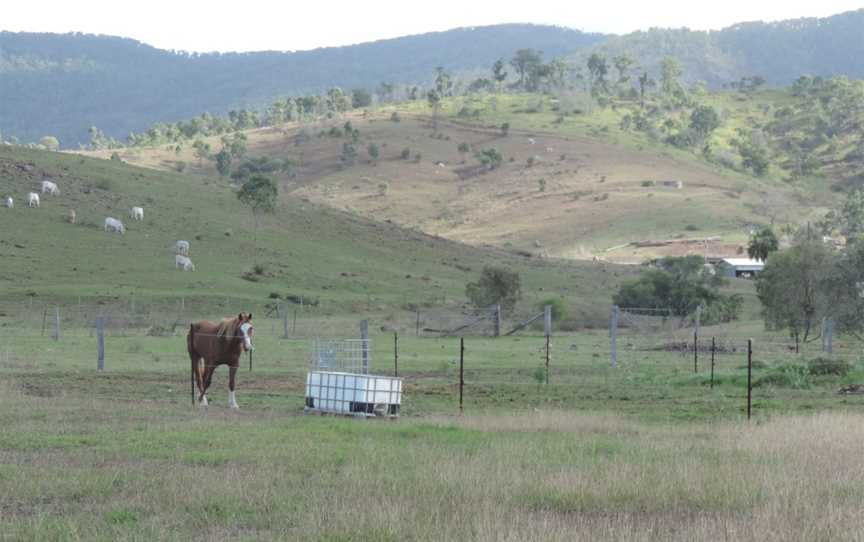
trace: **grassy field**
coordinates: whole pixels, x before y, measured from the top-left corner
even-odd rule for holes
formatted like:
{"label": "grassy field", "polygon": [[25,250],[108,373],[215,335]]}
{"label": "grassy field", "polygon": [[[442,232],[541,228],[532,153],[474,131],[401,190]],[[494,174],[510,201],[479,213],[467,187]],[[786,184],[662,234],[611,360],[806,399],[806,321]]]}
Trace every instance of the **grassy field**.
{"label": "grassy field", "polygon": [[[610,341],[605,328],[612,290],[634,271],[619,266],[523,257],[501,248],[477,248],[366,219],[284,194],[277,212],[263,221],[257,251],[252,243],[252,221],[227,184],[212,177],[182,175],[85,157],[0,148],[0,191],[15,194],[19,207],[0,210],[0,287],[0,480],[0,539],[5,540],[717,540],[854,540],[861,531],[863,396],[838,394],[840,386],[864,383],[862,344],[838,337],[833,358],[845,361],[841,374],[823,374],[809,361],[821,355],[815,342],[794,355],[785,336],[763,331],[751,282],[734,280],[728,288],[746,296],[742,322],[702,329],[702,336],[722,339],[712,388],[706,351],[694,374],[692,354],[671,349],[690,332],[642,334],[623,329],[618,342],[618,367],[610,367]],[[393,331],[399,331],[399,374],[406,384],[402,416],[394,422],[301,416],[311,340],[317,337],[356,337],[359,319],[370,319],[373,373],[393,374]],[[458,339],[415,336],[415,316],[451,311],[458,321],[466,284],[487,264],[505,265],[522,275],[524,298],[508,326],[548,297],[563,297],[571,313],[566,332],[557,328],[551,343],[551,370],[546,384],[544,339],[533,329],[509,338],[466,337],[464,413],[458,413]],[[236,392],[241,411],[227,410],[226,370],[216,372],[207,410],[190,405],[189,364],[183,337],[188,320],[223,316],[242,310],[254,311],[256,351],[251,373],[244,362]],[[319,301],[315,306],[287,303],[292,318],[290,338],[282,338],[282,319],[266,316],[272,293]],[[143,203],[146,218],[122,236],[101,231],[101,220]],[[44,178],[56,179],[63,193],[35,210],[21,207],[22,196]],[[178,238],[191,240],[196,273],[173,270],[171,245]],[[746,341],[754,337],[754,420],[746,422]],[[105,371],[96,371],[96,343],[91,324],[100,313],[108,318]],[[61,333],[56,342],[51,337],[53,307],[60,307]],[[77,210],[78,224],[63,221],[69,206]]]}
{"label": "grassy field", "polygon": [[[861,396],[837,396],[839,385],[864,381],[861,345],[837,341],[837,354],[853,363],[847,376],[785,376],[788,368],[816,355],[811,346],[799,359],[764,335],[757,338],[753,421],[745,421],[745,357],[739,352],[718,357],[715,388],[709,388],[706,358],[694,376],[691,354],[622,349],[618,368],[609,367],[607,338],[602,332],[556,335],[552,342],[553,369],[549,386],[535,379],[543,358],[543,338],[535,335],[497,339],[466,338],[465,414],[457,413],[457,340],[400,337],[400,374],[405,380],[404,407],[399,421],[367,421],[301,415],[308,340],[280,340],[260,321],[252,373],[244,365],[238,384],[239,412],[226,409],[226,370],[216,372],[209,409],[191,408],[183,337],[148,337],[131,331],[106,337],[106,372],[95,372],[94,340],[84,329],[69,329],[59,342],[21,330],[14,338],[7,329],[0,345],[0,416],[5,429],[0,435],[0,539],[21,540],[715,540],[719,538],[765,540],[854,540],[861,528],[860,506],[864,467],[859,452],[864,403]],[[393,364],[391,334],[374,334],[373,372],[391,375]]]}
{"label": "grassy field", "polygon": [[[0,193],[13,194],[17,202],[15,209],[0,209],[0,257],[4,263],[0,275],[4,295],[0,303],[0,319],[39,318],[30,313],[33,298],[40,304],[58,301],[63,305],[96,299],[108,305],[132,302],[175,306],[182,296],[201,315],[247,310],[268,303],[271,294],[303,296],[321,301],[320,309],[329,313],[382,312],[415,306],[461,307],[466,283],[476,280],[485,265],[505,266],[520,273],[528,313],[543,296],[567,296],[575,314],[587,317],[629,271],[622,268],[591,265],[524,257],[502,249],[470,247],[383,222],[374,222],[283,194],[276,213],[262,218],[256,250],[251,212],[240,205],[230,187],[222,180],[133,167],[126,164],[78,156],[0,147]],[[60,187],[61,196],[45,196],[40,209],[27,209],[23,197],[44,178],[54,179]],[[177,239],[190,240],[196,271],[188,274],[174,268],[173,246]],[[104,233],[101,226],[105,216],[121,217],[128,227],[125,235]],[[145,221],[133,222],[126,217],[133,204],[145,207]],[[77,209],[77,225],[66,223],[68,208]]]}

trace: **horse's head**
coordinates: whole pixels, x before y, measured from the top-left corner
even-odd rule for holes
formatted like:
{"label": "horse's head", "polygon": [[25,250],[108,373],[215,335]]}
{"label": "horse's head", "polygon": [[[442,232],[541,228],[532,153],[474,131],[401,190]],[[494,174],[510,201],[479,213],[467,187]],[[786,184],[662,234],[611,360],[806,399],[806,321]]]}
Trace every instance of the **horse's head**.
{"label": "horse's head", "polygon": [[252,338],[254,333],[254,329],[251,322],[252,318],[252,313],[240,313],[238,316],[237,320],[239,333],[242,338],[243,350],[246,351],[253,351]]}

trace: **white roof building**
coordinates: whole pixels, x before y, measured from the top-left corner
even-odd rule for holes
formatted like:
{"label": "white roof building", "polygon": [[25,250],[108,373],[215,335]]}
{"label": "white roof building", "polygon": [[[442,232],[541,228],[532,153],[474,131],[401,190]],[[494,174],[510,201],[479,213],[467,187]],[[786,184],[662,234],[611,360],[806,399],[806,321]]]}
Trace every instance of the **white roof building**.
{"label": "white roof building", "polygon": [[727,276],[732,277],[740,277],[749,278],[764,269],[764,261],[746,258],[725,258],[721,260],[728,268]]}

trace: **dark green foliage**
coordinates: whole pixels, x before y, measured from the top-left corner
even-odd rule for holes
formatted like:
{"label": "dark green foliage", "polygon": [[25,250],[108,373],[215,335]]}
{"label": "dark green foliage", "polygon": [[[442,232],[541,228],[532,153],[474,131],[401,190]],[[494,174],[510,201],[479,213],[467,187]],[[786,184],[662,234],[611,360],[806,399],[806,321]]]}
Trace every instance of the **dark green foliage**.
{"label": "dark green foliage", "polygon": [[543,311],[546,305],[551,305],[552,319],[555,322],[559,322],[569,317],[569,312],[563,298],[557,297],[554,298],[548,298],[537,303],[538,310]]}
{"label": "dark green foliage", "polygon": [[227,149],[223,148],[216,156],[216,168],[220,175],[224,176],[228,176],[231,172],[231,164],[232,160],[231,153]]}
{"label": "dark green foliage", "polygon": [[504,310],[510,311],[521,297],[521,281],[518,273],[501,267],[487,266],[483,268],[479,281],[466,284],[466,297],[477,307],[487,307],[494,304],[500,304]]}
{"label": "dark green foliage", "polygon": [[401,121],[401,117],[400,117],[398,112],[394,111],[391,115],[390,118],[391,122],[393,122],[397,123]]}
{"label": "dark green foliage", "polygon": [[830,309],[830,316],[835,320],[839,331],[856,335],[860,337],[864,331],[864,244],[860,240],[856,240],[841,253],[830,267],[826,266],[820,283],[820,287],[826,297],[826,304]]}
{"label": "dark green foliage", "polygon": [[410,148],[406,147],[407,148],[403,148],[400,154],[400,157],[404,160],[408,160],[410,156],[411,153]]}
{"label": "dark green foliage", "polygon": [[794,336],[802,335],[805,342],[809,336],[814,323],[824,310],[825,302],[824,291],[820,283],[823,277],[832,265],[832,255],[821,240],[808,240],[804,239],[791,248],[771,253],[763,271],[758,274],[756,281],[757,293],[763,307],[763,316],[768,329],[786,329]]}
{"label": "dark green foliage", "polygon": [[343,163],[352,166],[357,156],[357,152],[353,144],[346,142],[343,145],[342,153],[340,157]]}
{"label": "dark green foliage", "polygon": [[493,148],[489,148],[481,151],[477,154],[477,159],[490,170],[495,169],[500,166],[503,161],[503,157],[497,149]]}
{"label": "dark green foliage", "polygon": [[265,212],[272,212],[275,208],[278,195],[278,190],[277,185],[269,178],[261,175],[257,175],[252,177],[242,185],[237,194],[238,199],[244,204],[252,209],[254,213]]}
{"label": "dark green foliage", "polygon": [[379,147],[376,143],[369,143],[367,150],[369,156],[373,161],[377,160],[380,154]]}
{"label": "dark green foliage", "polygon": [[764,176],[767,172],[770,166],[770,161],[768,149],[756,134],[751,133],[749,137],[746,137],[733,141],[738,150],[741,157],[741,164],[745,169],[749,169],[757,176]]}
{"label": "dark green foliage", "polygon": [[753,259],[764,261],[768,259],[769,255],[779,249],[779,242],[771,227],[764,227],[751,236],[748,246],[748,256]]}
{"label": "dark green foliage", "polygon": [[806,389],[811,386],[810,377],[810,373],[807,366],[797,363],[785,363],[777,366],[769,368],[767,373],[754,379],[753,386],[756,388],[768,386],[797,389]]}
{"label": "dark green foliage", "polygon": [[675,316],[685,316],[693,313],[699,305],[710,308],[715,304],[720,304],[714,309],[718,319],[724,317],[734,319],[740,309],[741,299],[732,300],[720,294],[719,287],[725,282],[719,275],[711,272],[701,256],[687,256],[685,257],[667,257],[658,261],[655,266],[642,271],[637,279],[624,282],[612,299],[615,304],[622,307],[631,307],[661,309],[669,309]]}
{"label": "dark green foliage", "polygon": [[848,374],[852,368],[850,364],[844,360],[836,358],[818,357],[808,361],[807,366],[809,374],[816,376],[834,375],[835,376],[844,376]]}
{"label": "dark green foliage", "polygon": [[712,107],[703,105],[696,108],[691,112],[690,119],[690,129],[698,136],[699,140],[704,140],[716,129],[720,126],[720,117],[716,110]]}
{"label": "dark green foliage", "polygon": [[372,97],[370,93],[365,89],[361,88],[356,89],[352,90],[352,106],[354,109],[367,107],[371,105],[372,101]]}
{"label": "dark green foliage", "polygon": [[500,128],[502,136],[504,136],[505,137],[509,135],[510,124],[507,122],[503,122]]}

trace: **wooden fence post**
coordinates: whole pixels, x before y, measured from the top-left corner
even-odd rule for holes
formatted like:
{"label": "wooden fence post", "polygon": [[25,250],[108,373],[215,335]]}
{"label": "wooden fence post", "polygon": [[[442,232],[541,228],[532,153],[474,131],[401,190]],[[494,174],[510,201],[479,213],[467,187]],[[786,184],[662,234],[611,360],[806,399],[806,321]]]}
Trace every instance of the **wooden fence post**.
{"label": "wooden fence post", "polygon": [[100,371],[104,370],[104,317],[100,316],[96,319],[97,347],[98,352],[97,363],[97,369]]}
{"label": "wooden fence post", "polygon": [[418,310],[417,309],[416,314],[415,335],[419,337],[420,333],[420,311]]}
{"label": "wooden fence post", "polygon": [[[41,335],[44,336],[45,334],[47,322],[47,307],[43,308],[42,327]],[[32,302],[32,297],[31,300]]]}
{"label": "wooden fence post", "polygon": [[281,313],[283,328],[283,338],[285,339],[289,338],[289,321],[288,310],[284,305],[280,304],[282,309]]}
{"label": "wooden fence post", "polygon": [[394,331],[394,376],[398,378],[398,331]]}

